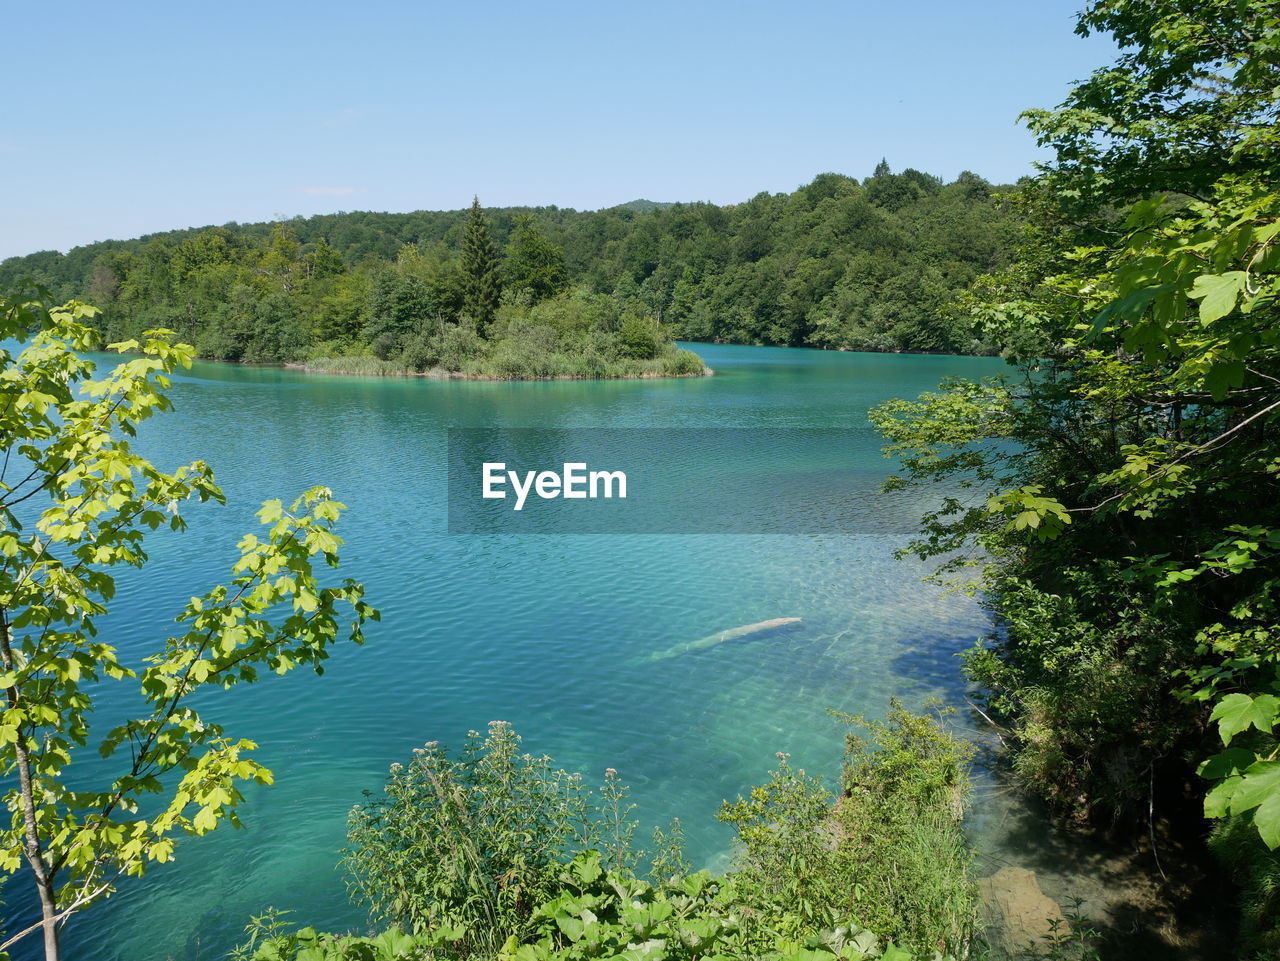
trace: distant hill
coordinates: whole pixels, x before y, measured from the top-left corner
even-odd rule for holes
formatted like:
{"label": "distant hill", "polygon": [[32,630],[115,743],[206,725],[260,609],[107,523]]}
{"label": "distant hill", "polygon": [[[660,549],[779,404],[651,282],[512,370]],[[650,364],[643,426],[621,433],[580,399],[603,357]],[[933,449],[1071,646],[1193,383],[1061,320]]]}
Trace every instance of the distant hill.
{"label": "distant hill", "polygon": [[658,202],[645,199],[637,199],[626,203],[617,205],[611,209],[616,209],[629,210],[634,212],[645,213],[672,207],[675,204],[671,202]]}
{"label": "distant hill", "polygon": [[[982,352],[991,349],[950,305],[976,278],[1007,263],[1018,225],[1016,213],[992,184],[969,172],[948,183],[914,169],[860,179],[828,172],[790,193],[762,192],[739,204],[663,203],[642,199],[594,212],[553,207],[488,209],[492,237],[504,259],[505,303],[531,307],[525,276],[545,277],[555,296],[578,296],[578,314],[609,331],[618,317],[642,317],[684,340],[883,351]],[[438,333],[461,317],[460,243],[464,210],[402,213],[350,212],[264,223],[186,229],[0,261],[0,286],[28,277],[42,283],[59,299],[83,298],[103,308],[104,334],[128,338],[149,327],[173,328],[206,356],[287,361],[335,340],[346,350],[370,349],[392,314],[402,338],[428,321]]]}

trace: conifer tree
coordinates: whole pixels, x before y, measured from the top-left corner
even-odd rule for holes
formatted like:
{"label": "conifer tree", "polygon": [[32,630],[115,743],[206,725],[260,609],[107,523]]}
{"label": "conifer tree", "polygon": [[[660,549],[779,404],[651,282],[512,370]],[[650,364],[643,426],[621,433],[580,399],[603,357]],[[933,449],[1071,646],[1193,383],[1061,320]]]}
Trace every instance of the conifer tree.
{"label": "conifer tree", "polygon": [[463,309],[475,322],[478,334],[484,336],[498,306],[501,290],[498,253],[489,231],[489,225],[477,198],[474,198],[464,225],[461,256],[463,275]]}

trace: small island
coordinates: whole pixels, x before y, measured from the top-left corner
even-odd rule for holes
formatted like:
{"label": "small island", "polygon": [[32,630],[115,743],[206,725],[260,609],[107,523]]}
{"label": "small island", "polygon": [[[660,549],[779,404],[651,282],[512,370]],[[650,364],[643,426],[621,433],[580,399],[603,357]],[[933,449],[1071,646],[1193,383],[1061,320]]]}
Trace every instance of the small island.
{"label": "small island", "polygon": [[662,324],[622,305],[617,299],[570,285],[562,251],[545,238],[531,217],[520,218],[502,260],[477,197],[468,212],[462,230],[460,257],[425,256],[416,245],[405,245],[392,266],[378,277],[371,297],[373,322],[364,328],[365,337],[317,343],[301,367],[309,371],[344,374],[411,375],[480,380],[608,379],[701,376],[709,372],[699,355],[677,347]]}
{"label": "small island", "polygon": [[498,307],[492,320],[480,328],[468,315],[449,320],[440,316],[402,334],[381,333],[370,343],[321,343],[306,360],[287,364],[309,372],[385,376],[423,376],[441,379],[490,380],[551,380],[691,377],[711,374],[699,354],[678,347],[662,324],[621,308],[615,299],[576,287],[537,303],[510,303]]}

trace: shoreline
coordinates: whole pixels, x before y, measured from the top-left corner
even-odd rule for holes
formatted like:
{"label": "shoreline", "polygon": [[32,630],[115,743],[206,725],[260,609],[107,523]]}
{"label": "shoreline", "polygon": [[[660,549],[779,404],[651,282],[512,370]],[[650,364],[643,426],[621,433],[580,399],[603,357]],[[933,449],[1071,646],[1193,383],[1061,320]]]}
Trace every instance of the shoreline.
{"label": "shoreline", "polygon": [[697,373],[665,374],[656,372],[611,376],[593,376],[577,374],[570,374],[529,377],[504,377],[495,375],[471,374],[434,368],[424,371],[392,370],[372,372],[348,371],[336,371],[313,367],[305,362],[285,362],[279,365],[251,365],[240,362],[229,362],[241,366],[276,366],[302,373],[346,377],[386,378],[391,377],[420,378],[440,381],[507,382],[594,381],[629,380],[686,379],[715,376],[715,371],[708,367]]}
{"label": "shoreline", "polygon": [[1003,355],[997,348],[980,352],[964,351],[938,351],[907,348],[876,350],[878,349],[826,346],[807,344],[768,344],[757,342],[748,343],[720,340],[692,340],[677,338],[677,342],[695,345],[702,344],[716,346],[743,347],[786,350],[791,351],[811,351],[827,353],[853,353],[875,355],[957,357],[989,357],[1002,359]]}

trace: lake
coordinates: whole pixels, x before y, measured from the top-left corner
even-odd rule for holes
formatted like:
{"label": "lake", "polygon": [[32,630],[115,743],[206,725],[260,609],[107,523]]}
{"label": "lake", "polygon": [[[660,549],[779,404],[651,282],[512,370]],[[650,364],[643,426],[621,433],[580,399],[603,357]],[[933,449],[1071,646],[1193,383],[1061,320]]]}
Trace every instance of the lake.
{"label": "lake", "polygon": [[[850,529],[797,535],[648,533],[551,535],[448,534],[445,525],[446,428],[838,428],[859,466],[847,494],[870,498],[889,464],[867,419],[868,408],[892,396],[912,396],[951,375],[985,376],[1004,369],[996,359],[694,345],[718,375],[699,379],[597,382],[482,383],[346,378],[202,363],[172,386],[177,412],[150,421],[137,446],[166,469],[199,457],[211,462],[228,496],[228,505],[192,508],[188,534],[156,538],[149,567],[124,578],[104,635],[133,661],[160,642],[185,599],[226,578],[239,535],[254,528],[258,503],[325,483],[349,508],[341,525],[344,573],[360,579],[383,616],[363,648],[339,647],[322,677],[300,671],[204,701],[201,711],[261,745],[258,757],[277,774],[273,788],[251,790],[241,813],[246,826],[180,844],[176,859],[72,922],[65,934],[66,956],[113,960],[222,958],[251,914],[270,904],[325,929],[360,927],[365,915],[348,903],[337,864],[349,808],[425,740],[459,744],[467,731],[499,719],[513,723],[528,747],[596,780],[611,766],[631,785],[643,829],[680,817],[695,864],[724,865],[731,831],[714,818],[720,803],[764,779],[782,750],[799,766],[835,778],[842,734],[827,709],[882,714],[892,694],[914,707],[935,694],[957,703],[963,690],[956,654],[989,629],[986,615],[972,599],[922,586],[920,566],[892,558],[925,501],[909,493]],[[800,624],[651,663],[635,659],[740,625],[781,617],[802,617]],[[769,484],[805,475],[810,465],[797,457],[777,464]],[[31,906],[25,887],[5,893],[10,912]]]}

